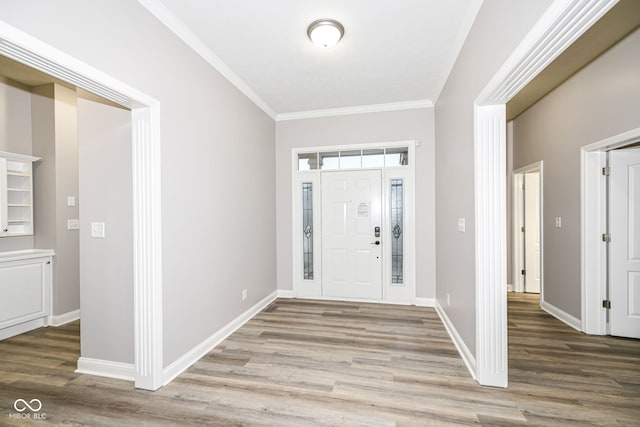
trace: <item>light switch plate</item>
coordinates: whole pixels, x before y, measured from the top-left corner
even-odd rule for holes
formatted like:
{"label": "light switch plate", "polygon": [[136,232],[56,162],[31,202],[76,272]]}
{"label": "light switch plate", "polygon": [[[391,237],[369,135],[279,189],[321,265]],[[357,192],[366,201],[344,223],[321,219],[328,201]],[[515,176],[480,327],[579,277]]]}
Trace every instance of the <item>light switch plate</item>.
{"label": "light switch plate", "polygon": [[70,207],[75,207],[76,205],[76,201],[75,196],[68,196],[67,199],[67,206]]}
{"label": "light switch plate", "polygon": [[466,232],[466,222],[465,218],[458,218],[457,223],[457,228],[459,232]]}
{"label": "light switch plate", "polygon": [[95,222],[97,223],[91,223],[91,237],[94,238],[104,238],[105,236],[105,223],[99,223]]}
{"label": "light switch plate", "polygon": [[77,230],[80,228],[79,225],[79,220],[77,219],[68,219],[67,222],[67,229],[70,230]]}

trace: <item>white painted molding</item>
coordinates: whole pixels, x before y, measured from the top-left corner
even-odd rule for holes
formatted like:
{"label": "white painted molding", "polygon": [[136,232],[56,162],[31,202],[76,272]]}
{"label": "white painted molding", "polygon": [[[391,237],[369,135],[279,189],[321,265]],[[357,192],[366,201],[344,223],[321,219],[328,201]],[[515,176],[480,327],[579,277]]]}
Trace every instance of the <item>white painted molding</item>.
{"label": "white painted molding", "polygon": [[247,83],[236,74],[197,36],[172,12],[159,0],[139,0],[137,1],[179,38],[196,53],[208,63],[265,113],[273,119],[276,120],[276,113]]}
{"label": "white painted molding", "polygon": [[134,381],[136,371],[134,365],[129,363],[116,362],[91,358],[81,357],[78,359],[76,373],[86,374],[112,378],[130,381]]}
{"label": "white painted molding", "polygon": [[616,4],[619,0],[555,0],[529,32],[477,98],[477,104],[495,104],[506,103],[512,98],[569,46]]}
{"label": "white painted molding", "polygon": [[448,317],[443,307],[435,300],[435,309],[450,337],[471,375],[475,379],[477,379],[476,368],[476,361],[474,356],[465,343]]}
{"label": "white painted molding", "polygon": [[285,298],[289,299],[290,298],[294,298],[294,291],[292,290],[286,290],[278,289],[277,292],[277,298]]}
{"label": "white painted molding", "polygon": [[509,283],[507,285],[507,292],[514,292],[514,285]]}
{"label": "white painted molding", "polygon": [[276,121],[283,121],[327,117],[380,112],[397,111],[413,109],[429,108],[433,108],[434,104],[430,99],[401,102],[381,104],[377,104],[349,107],[308,111],[285,113],[279,113],[276,117]]}
{"label": "white painted molding", "polygon": [[160,165],[160,105],[157,100],[118,80],[5,23],[0,20],[0,54],[95,94],[132,109],[132,124],[133,158],[132,166],[134,203],[134,322],[136,373],[135,387],[155,390],[161,386],[162,372],[162,263],[161,252],[162,248],[160,211],[161,207]]}
{"label": "white painted molding", "polygon": [[[508,363],[506,303],[506,273],[505,232],[506,228],[505,203],[506,198],[504,172],[506,165],[505,142],[506,128],[504,108],[505,104],[613,6],[619,0],[555,0],[516,48],[475,100],[474,129],[475,164],[476,272],[476,347],[477,377],[480,384],[506,387]],[[500,173],[492,175],[492,169]]]}
{"label": "white painted molding", "polygon": [[569,314],[555,306],[545,301],[541,301],[540,305],[542,309],[548,313],[576,330],[581,331],[581,327],[582,323],[581,320]]}
{"label": "white painted molding", "polygon": [[506,117],[505,104],[490,106],[475,106],[475,145],[475,217],[476,231],[475,235],[476,283],[476,369],[477,379],[480,384],[506,388],[508,380],[507,320],[506,277],[506,175]]}
{"label": "white painted molding", "polygon": [[0,329],[0,340],[2,340],[39,328],[47,326],[47,317],[45,316],[39,318]]}
{"label": "white painted molding", "polygon": [[277,296],[278,292],[274,291],[216,332],[172,363],[164,370],[163,386],[169,383],[219,344],[248,321],[274,301]]}
{"label": "white painted molding", "polygon": [[602,302],[606,297],[607,264],[606,255],[606,246],[601,239],[601,235],[606,231],[606,181],[601,173],[601,168],[606,165],[606,151],[625,146],[640,139],[640,128],[636,128],[626,132],[595,142],[581,148],[581,323],[581,330],[588,334],[607,335],[607,312],[602,306]]}
{"label": "white painted molding", "polygon": [[436,302],[435,298],[416,297],[415,300],[415,306],[422,307],[429,307],[433,308],[436,307]]}
{"label": "white painted molding", "polygon": [[70,322],[80,319],[80,308],[69,312],[58,315],[52,315],[51,318],[50,326],[58,327]]}

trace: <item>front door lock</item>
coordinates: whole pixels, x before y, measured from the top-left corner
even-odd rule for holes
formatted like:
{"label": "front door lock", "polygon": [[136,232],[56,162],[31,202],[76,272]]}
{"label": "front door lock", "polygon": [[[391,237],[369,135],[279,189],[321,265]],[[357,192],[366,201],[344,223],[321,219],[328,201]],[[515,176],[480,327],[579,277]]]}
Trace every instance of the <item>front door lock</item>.
{"label": "front door lock", "polygon": [[376,242],[371,242],[372,245],[380,245],[380,241],[378,240],[374,241]]}

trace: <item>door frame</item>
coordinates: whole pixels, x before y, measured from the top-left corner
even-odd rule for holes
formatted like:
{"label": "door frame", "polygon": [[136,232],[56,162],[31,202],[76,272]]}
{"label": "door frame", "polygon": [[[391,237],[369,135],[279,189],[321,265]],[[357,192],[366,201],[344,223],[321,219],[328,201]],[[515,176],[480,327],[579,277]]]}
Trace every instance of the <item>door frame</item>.
{"label": "door frame", "polygon": [[162,266],[161,187],[160,102],[132,87],[0,20],[0,54],[131,109],[132,131],[132,151],[134,286],[134,356],[133,373],[126,368],[107,366],[110,362],[91,364],[92,373],[105,376],[133,379],[137,388],[155,390],[163,386]]}
{"label": "door frame", "polygon": [[514,288],[514,292],[526,292],[523,276],[519,272],[525,268],[524,261],[524,244],[523,233],[520,231],[524,225],[524,194],[521,190],[525,174],[535,172],[539,172],[539,220],[538,224],[540,236],[540,303],[542,304],[544,300],[544,259],[543,255],[544,251],[543,204],[544,200],[543,193],[544,189],[543,180],[543,161],[539,161],[513,171],[512,177],[513,181],[512,189],[513,193],[513,206],[512,231],[513,235],[512,260],[512,273]]}
{"label": "door frame", "polygon": [[[416,305],[415,200],[415,148],[418,142],[414,140],[372,143],[305,147],[294,147],[291,152],[292,182],[292,255],[293,297],[300,298],[368,302]],[[312,182],[315,188],[320,188],[322,170],[298,171],[298,154],[315,152],[375,149],[395,147],[408,147],[409,157],[409,166],[372,168],[382,170],[382,220],[383,224],[382,241],[390,241],[390,227],[383,225],[389,223],[389,192],[387,188],[392,178],[403,178],[406,184],[405,197],[405,249],[407,253],[405,261],[405,274],[406,298],[400,298],[395,295],[389,282],[390,274],[390,261],[387,254],[387,246],[383,247],[382,290],[382,300],[374,300],[337,298],[322,296],[322,254],[321,239],[314,239],[314,280],[302,280],[302,242],[301,235],[302,225],[300,187],[303,182]],[[319,191],[314,191],[313,198],[314,212],[321,212],[321,199]],[[322,234],[320,215],[313,215],[313,228],[317,236]],[[324,172],[368,170],[370,168],[344,169],[327,170]]]}
{"label": "door frame", "polygon": [[601,171],[606,165],[606,152],[618,148],[634,143],[640,139],[640,127],[612,136],[582,147],[580,151],[581,167],[581,318],[581,330],[587,334],[600,335],[608,335],[608,325],[607,310],[601,305],[607,294],[607,255],[606,246],[601,237],[607,230],[606,216],[607,196],[606,181]]}

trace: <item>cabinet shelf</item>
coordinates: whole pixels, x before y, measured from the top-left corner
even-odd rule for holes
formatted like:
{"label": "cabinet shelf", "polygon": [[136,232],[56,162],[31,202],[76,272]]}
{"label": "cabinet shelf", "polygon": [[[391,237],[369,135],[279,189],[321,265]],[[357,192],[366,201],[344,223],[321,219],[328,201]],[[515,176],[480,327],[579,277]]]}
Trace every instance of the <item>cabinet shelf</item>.
{"label": "cabinet shelf", "polygon": [[12,153],[0,152],[0,237],[6,237],[26,235],[33,235],[33,194],[32,163],[40,159],[34,157]]}

